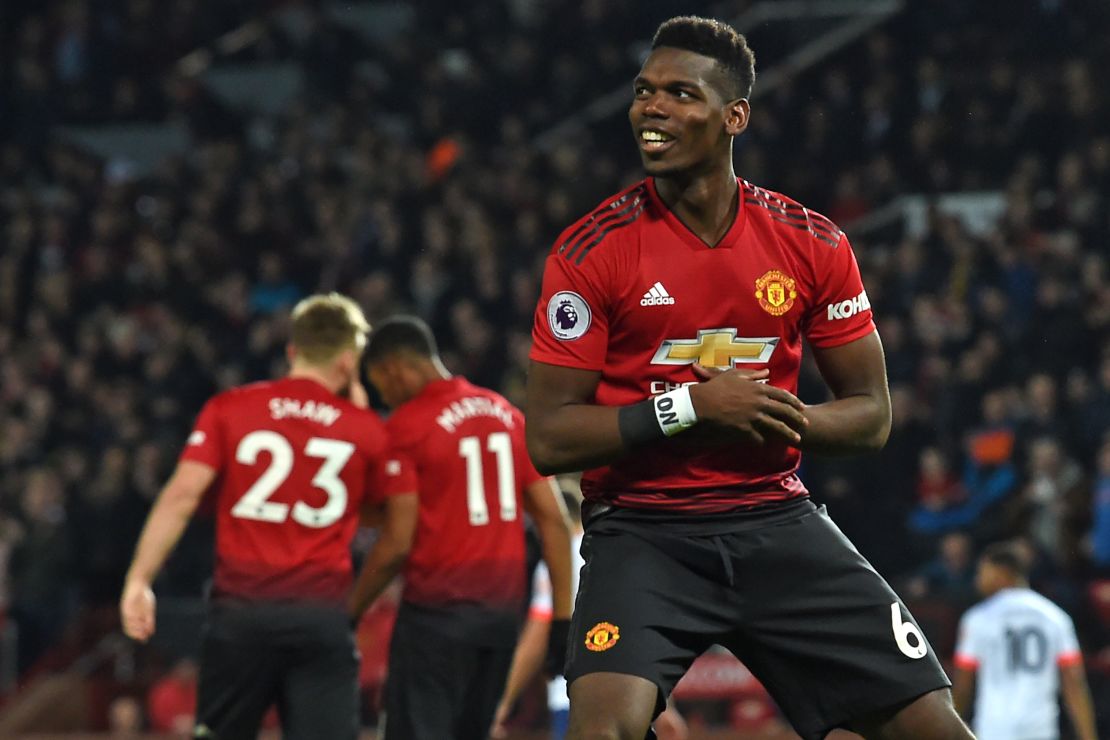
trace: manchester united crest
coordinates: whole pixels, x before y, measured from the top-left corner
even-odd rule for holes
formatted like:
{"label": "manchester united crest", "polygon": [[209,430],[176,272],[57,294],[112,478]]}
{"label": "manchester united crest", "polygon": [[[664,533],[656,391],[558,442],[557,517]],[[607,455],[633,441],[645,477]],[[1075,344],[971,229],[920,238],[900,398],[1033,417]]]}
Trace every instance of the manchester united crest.
{"label": "manchester united crest", "polygon": [[599,652],[607,650],[614,646],[620,638],[620,632],[618,627],[608,622],[600,622],[590,629],[586,634],[585,641],[585,645],[588,650],[595,652]]}
{"label": "manchester united crest", "polygon": [[782,272],[775,270],[771,270],[755,281],[755,296],[763,309],[773,316],[781,316],[791,309],[797,296],[795,280]]}

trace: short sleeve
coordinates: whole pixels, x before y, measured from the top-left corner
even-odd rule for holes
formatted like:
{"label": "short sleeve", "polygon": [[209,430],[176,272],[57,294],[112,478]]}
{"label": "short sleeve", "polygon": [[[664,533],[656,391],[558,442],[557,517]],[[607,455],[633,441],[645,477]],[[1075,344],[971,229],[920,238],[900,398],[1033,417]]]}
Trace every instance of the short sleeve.
{"label": "short sleeve", "polygon": [[604,365],[607,352],[609,325],[608,309],[610,300],[606,292],[602,271],[598,269],[599,260],[594,256],[579,266],[556,252],[548,256],[545,267],[541,295],[534,316],[531,359],[548,364],[599,371]]}
{"label": "short sleeve", "polygon": [[1061,627],[1060,642],[1057,650],[1056,659],[1057,665],[1061,667],[1072,665],[1078,665],[1082,663],[1082,655],[1072,620],[1065,614],[1061,614]]}
{"label": "short sleeve", "polygon": [[954,658],[955,665],[959,668],[967,670],[974,670],[978,668],[982,652],[978,644],[979,640],[975,627],[975,622],[971,614],[965,614],[960,620],[958,632],[956,652]]}
{"label": "short sleeve", "polygon": [[816,290],[812,304],[804,319],[803,331],[809,342],[815,347],[831,347],[843,345],[870,334],[875,328],[870,303],[863,285],[858,265],[850,243],[845,235],[841,234],[837,247],[830,247],[822,243],[816,244],[815,261]]}
{"label": "short sleeve", "polygon": [[179,461],[187,460],[206,464],[217,470],[221,470],[224,462],[224,444],[222,427],[219,412],[219,396],[209,400],[202,409],[195,422],[192,430],[181,453]]}
{"label": "short sleeve", "polygon": [[379,500],[392,496],[414,493],[418,491],[418,479],[415,465],[410,457],[402,451],[394,449],[389,449],[370,471],[370,486],[373,493],[371,498]]}
{"label": "short sleeve", "polygon": [[533,578],[533,594],[529,609],[528,618],[545,621],[550,621],[553,614],[553,605],[552,586],[549,573],[545,563],[539,562],[535,568]]}

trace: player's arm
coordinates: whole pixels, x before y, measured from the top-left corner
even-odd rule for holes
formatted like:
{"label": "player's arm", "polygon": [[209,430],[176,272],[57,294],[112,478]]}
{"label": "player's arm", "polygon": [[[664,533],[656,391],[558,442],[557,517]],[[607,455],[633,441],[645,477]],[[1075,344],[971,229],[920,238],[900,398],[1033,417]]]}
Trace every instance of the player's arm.
{"label": "player's arm", "polygon": [[797,444],[807,424],[803,405],[791,392],[760,381],[768,378],[768,371],[732,370],[721,372],[698,369],[706,381],[623,407],[597,406],[593,401],[601,374],[597,371],[557,366],[535,361],[531,362],[527,388],[528,450],[537,469],[546,474],[578,471],[610,463],[643,444],[662,440],[698,423],[712,424],[735,432],[756,445],[774,438]]}
{"label": "player's arm", "polygon": [[1062,694],[1077,738],[1081,740],[1097,740],[1097,731],[1092,699],[1081,658],[1060,666]]}
{"label": "player's arm", "polygon": [[359,514],[359,526],[363,528],[373,529],[377,529],[381,528],[385,520],[385,505],[380,503],[367,501],[361,506]]}
{"label": "player's arm", "polygon": [[514,705],[528,684],[540,669],[546,655],[551,625],[551,615],[547,613],[537,615],[530,613],[519,637],[504,690],[496,711],[491,735],[496,738],[506,736],[504,725],[510,714]]}
{"label": "player's arm", "polygon": [[975,668],[957,666],[953,674],[952,697],[954,708],[959,715],[966,720],[969,713],[974,692],[976,676]]}
{"label": "player's arm", "polygon": [[801,449],[831,455],[841,455],[877,451],[885,445],[891,426],[891,407],[883,349],[878,333],[874,331],[861,338],[836,347],[812,347],[820,374],[832,392],[835,400],[805,407],[805,415],[809,422],[802,434]]}
{"label": "player's arm", "polygon": [[121,620],[125,634],[137,640],[146,641],[155,632],[155,603],[151,585],[170,553],[176,545],[200,503],[205,492],[215,479],[217,471],[209,465],[191,460],[182,460],[160,493],[145,523],[132,561],[126,576],[120,603]]}
{"label": "player's arm", "polygon": [[348,601],[348,613],[352,620],[357,621],[366,609],[382,592],[400,571],[411,550],[418,519],[418,497],[416,493],[404,493],[388,496],[385,501],[381,528],[378,536],[367,555]]}
{"label": "player's arm", "polygon": [[541,541],[543,559],[547,566],[552,586],[553,620],[566,620],[570,618],[573,596],[571,592],[572,574],[571,539],[571,527],[568,513],[554,481],[544,477],[524,487],[524,507],[533,520]]}

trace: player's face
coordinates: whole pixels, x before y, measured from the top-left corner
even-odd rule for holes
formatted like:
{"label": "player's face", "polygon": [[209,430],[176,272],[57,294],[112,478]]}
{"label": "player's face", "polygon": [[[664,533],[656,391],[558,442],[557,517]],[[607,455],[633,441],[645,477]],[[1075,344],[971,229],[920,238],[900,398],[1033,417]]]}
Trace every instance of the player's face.
{"label": "player's face", "polygon": [[393,369],[385,363],[369,365],[367,372],[368,378],[385,404],[390,408],[394,408],[404,401],[402,388]]}
{"label": "player's face", "polygon": [[1001,582],[1002,576],[999,568],[988,561],[984,560],[979,562],[976,575],[976,588],[979,593],[984,596],[988,596],[994,593],[1002,587]]}
{"label": "player's face", "polygon": [[721,90],[726,89],[719,64],[715,59],[682,49],[660,47],[651,52],[634,82],[634,97],[629,110],[629,117],[645,169],[649,175],[664,176],[696,171],[718,165],[722,159],[731,157],[730,139],[747,128],[748,101],[724,99]]}

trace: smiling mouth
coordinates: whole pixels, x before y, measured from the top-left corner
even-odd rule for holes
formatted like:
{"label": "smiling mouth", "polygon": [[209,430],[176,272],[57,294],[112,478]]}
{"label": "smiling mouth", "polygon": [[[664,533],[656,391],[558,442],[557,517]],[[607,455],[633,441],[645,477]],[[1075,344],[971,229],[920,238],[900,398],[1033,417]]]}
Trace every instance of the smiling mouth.
{"label": "smiling mouth", "polygon": [[646,129],[639,132],[638,140],[640,147],[644,152],[653,154],[663,152],[672,147],[676,141],[675,137],[667,133],[655,130]]}

